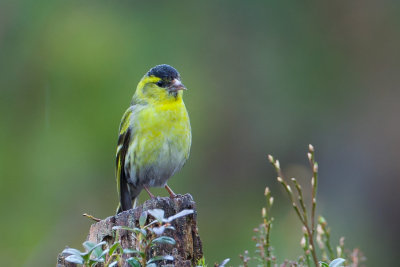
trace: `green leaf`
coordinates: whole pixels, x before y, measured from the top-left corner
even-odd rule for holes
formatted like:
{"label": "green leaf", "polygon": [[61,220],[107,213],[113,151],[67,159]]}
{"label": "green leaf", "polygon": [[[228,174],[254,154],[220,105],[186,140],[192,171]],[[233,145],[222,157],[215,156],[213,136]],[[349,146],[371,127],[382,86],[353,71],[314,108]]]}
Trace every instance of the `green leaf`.
{"label": "green leaf", "polygon": [[67,248],[63,250],[62,253],[65,254],[77,255],[81,256],[82,252],[76,249],[72,248]]}
{"label": "green leaf", "polygon": [[[88,249],[89,247],[88,252],[95,250],[95,249],[100,248],[100,250],[102,246],[106,244],[106,243],[107,242],[103,241],[97,244],[95,244],[88,241],[87,241],[83,243],[83,245],[86,249],[88,246]],[[92,243],[90,244],[88,245],[87,243]],[[90,246],[93,244],[94,244],[94,246]],[[101,254],[100,252],[99,256]]]}
{"label": "green leaf", "polygon": [[150,215],[152,215],[160,224],[164,219],[164,210],[160,209],[153,209],[148,211]]}
{"label": "green leaf", "polygon": [[145,211],[143,211],[139,219],[139,223],[140,227],[143,227],[145,224],[147,220],[147,212]]}
{"label": "green leaf", "polygon": [[120,244],[119,242],[115,242],[111,247],[110,246],[109,253],[108,253],[110,257],[114,252],[120,245]]}
{"label": "green leaf", "polygon": [[98,258],[94,259],[90,259],[89,261],[89,265],[95,264],[96,263],[100,263],[104,262],[104,259],[102,258]]}
{"label": "green leaf", "polygon": [[105,244],[107,243],[104,241],[97,244],[87,241],[86,240],[83,244],[83,246],[88,250],[85,252],[83,252],[80,254],[84,260],[84,261],[88,261],[93,251],[95,251],[95,253],[93,254],[95,258],[97,258],[101,255],[103,251],[101,247]]}
{"label": "green leaf", "polygon": [[207,266],[204,255],[202,258],[197,261],[196,266],[197,267],[205,267]]}
{"label": "green leaf", "polygon": [[112,227],[112,230],[115,230],[113,231],[117,230],[121,230],[134,231],[134,229],[126,226],[116,226]]}
{"label": "green leaf", "polygon": [[323,262],[320,261],[319,263],[321,267],[329,267],[329,265],[327,263]]}
{"label": "green leaf", "polygon": [[91,241],[86,241],[83,243],[83,247],[87,250],[85,251],[89,251],[96,246],[96,243],[90,242]]}
{"label": "green leaf", "polygon": [[153,239],[151,243],[153,244],[157,243],[162,244],[168,244],[175,245],[176,243],[176,242],[173,238],[166,236],[160,236],[160,237]]}
{"label": "green leaf", "polygon": [[82,264],[84,263],[84,259],[79,255],[71,255],[67,257],[66,256],[65,260],[72,263],[78,264]]}
{"label": "green leaf", "polygon": [[146,230],[145,229],[135,228],[137,227],[133,228],[133,231],[137,234],[142,234],[145,238],[147,235]]}
{"label": "green leaf", "polygon": [[83,243],[83,245],[87,250],[87,252],[80,255],[86,260],[88,260],[90,257],[92,253],[95,258],[99,258],[102,254],[103,251],[101,247],[107,243],[104,241],[97,244],[87,241]]}
{"label": "green leaf", "polygon": [[140,251],[131,249],[123,249],[123,254],[139,254],[140,256],[141,252]]}
{"label": "green leaf", "polygon": [[116,261],[112,262],[112,263],[107,266],[109,267],[113,267],[117,265],[118,263],[118,261]]}
{"label": "green leaf", "polygon": [[145,229],[141,229],[136,227],[135,228],[131,228],[126,226],[115,226],[111,229],[115,231],[118,230],[124,230],[133,232],[137,234],[142,234],[145,238],[147,235],[146,231]]}
{"label": "green leaf", "polygon": [[165,222],[170,222],[178,218],[191,214],[195,213],[194,212],[193,210],[186,209],[168,218],[163,220]]}
{"label": "green leaf", "polygon": [[163,225],[159,227],[155,227],[151,229],[155,234],[159,236],[159,235],[163,234],[166,228],[166,227],[167,226]]}
{"label": "green leaf", "polygon": [[139,261],[132,257],[126,260],[126,263],[127,261],[129,265],[135,267],[141,267],[141,265]]}
{"label": "green leaf", "polygon": [[342,258],[338,258],[336,259],[335,259],[332,261],[331,262],[329,265],[329,267],[338,267],[342,266],[345,261],[346,260]]}
{"label": "green leaf", "polygon": [[[166,256],[157,256],[150,259],[147,263],[148,264],[152,263],[158,261],[168,260],[169,261],[173,261],[174,259],[173,257],[169,255],[164,255]],[[146,265],[148,266],[150,265]]]}
{"label": "green leaf", "polygon": [[[105,249],[98,258],[102,258],[105,259],[105,255],[109,253],[109,249]],[[109,255],[111,255],[110,253]]]}
{"label": "green leaf", "polygon": [[231,260],[228,258],[224,260],[217,266],[222,267],[223,267]]}
{"label": "green leaf", "polygon": [[106,242],[104,241],[99,243],[94,247],[92,249],[94,257],[99,258],[100,258],[103,253],[103,251],[102,246],[106,244]]}

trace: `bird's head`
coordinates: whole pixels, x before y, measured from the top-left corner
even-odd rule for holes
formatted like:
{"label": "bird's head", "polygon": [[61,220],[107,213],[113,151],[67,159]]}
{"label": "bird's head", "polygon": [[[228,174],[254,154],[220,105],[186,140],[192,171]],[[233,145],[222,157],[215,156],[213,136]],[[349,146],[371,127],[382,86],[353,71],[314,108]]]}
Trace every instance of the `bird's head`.
{"label": "bird's head", "polygon": [[187,89],[182,83],[178,71],[174,68],[168,65],[164,64],[162,65],[158,65],[150,69],[144,76],[139,83],[136,90],[135,96],[136,100],[150,102],[174,101],[182,99],[182,91]]}

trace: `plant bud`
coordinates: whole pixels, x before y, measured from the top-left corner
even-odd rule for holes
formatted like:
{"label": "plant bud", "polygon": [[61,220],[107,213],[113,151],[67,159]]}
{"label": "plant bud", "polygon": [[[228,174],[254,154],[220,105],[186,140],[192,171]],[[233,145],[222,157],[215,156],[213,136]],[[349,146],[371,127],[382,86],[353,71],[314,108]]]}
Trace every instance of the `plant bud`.
{"label": "plant bud", "polygon": [[317,233],[321,235],[325,232],[324,231],[320,223],[319,225],[318,223],[317,228]]}
{"label": "plant bud", "polygon": [[313,172],[317,173],[318,171],[318,165],[316,162],[314,163]]}
{"label": "plant bud", "polygon": [[270,194],[270,191],[269,187],[266,187],[265,190],[264,195],[267,196]]}
{"label": "plant bud", "polygon": [[344,243],[345,237],[341,237],[339,241],[340,246],[343,247],[344,247]]}
{"label": "plant bud", "polygon": [[314,152],[314,148],[313,145],[309,144],[309,150],[310,152]]}
{"label": "plant bud", "polygon": [[341,257],[342,255],[342,248],[339,246],[336,247],[338,257]]}
{"label": "plant bud", "polygon": [[308,234],[307,228],[304,226],[303,225],[302,230],[304,234]]}
{"label": "plant bud", "polygon": [[280,164],[279,160],[276,160],[275,163],[275,167],[278,169],[280,169]]}
{"label": "plant bud", "polygon": [[317,234],[316,239],[317,242],[320,249],[323,249],[324,247],[324,243],[322,242],[322,238],[320,234]]}
{"label": "plant bud", "polygon": [[287,190],[291,193],[292,193],[292,190],[290,186],[288,184],[287,186]]}
{"label": "plant bud", "polygon": [[269,199],[269,205],[272,206],[274,201],[274,199],[275,198],[271,197]]}
{"label": "plant bud", "polygon": [[306,240],[304,236],[301,238],[300,244],[302,248],[306,248]]}

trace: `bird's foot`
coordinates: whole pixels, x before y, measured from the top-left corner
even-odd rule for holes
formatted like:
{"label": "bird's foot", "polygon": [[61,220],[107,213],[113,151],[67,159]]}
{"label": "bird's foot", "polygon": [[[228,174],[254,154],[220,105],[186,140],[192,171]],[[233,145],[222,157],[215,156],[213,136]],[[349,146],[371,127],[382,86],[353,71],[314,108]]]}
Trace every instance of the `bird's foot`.
{"label": "bird's foot", "polygon": [[168,192],[170,196],[170,198],[176,198],[177,196],[168,185],[165,185],[165,188]]}
{"label": "bird's foot", "polygon": [[149,191],[149,190],[145,185],[144,187],[145,191],[149,194],[150,198],[152,198],[152,199],[156,197]]}

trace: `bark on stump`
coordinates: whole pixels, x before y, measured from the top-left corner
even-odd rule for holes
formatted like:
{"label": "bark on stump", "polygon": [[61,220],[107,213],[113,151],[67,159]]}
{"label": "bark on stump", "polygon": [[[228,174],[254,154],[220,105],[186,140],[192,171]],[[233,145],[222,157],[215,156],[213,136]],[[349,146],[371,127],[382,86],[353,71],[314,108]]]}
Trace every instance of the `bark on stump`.
{"label": "bark on stump", "polygon": [[[197,214],[195,204],[190,194],[184,194],[172,199],[168,197],[158,197],[148,200],[138,207],[107,218],[91,225],[89,234],[86,240],[96,243],[106,241],[110,246],[114,241],[114,237],[112,227],[117,226],[139,227],[139,218],[143,211],[154,209],[161,209],[165,211],[165,217],[172,216],[185,209],[192,209],[195,213],[174,220],[171,224],[175,227],[176,231],[170,230],[166,230],[164,234],[174,238],[177,244],[173,245],[158,245],[148,253],[150,257],[157,255],[171,255],[175,258],[173,262],[157,262],[158,266],[195,266],[198,260],[203,257],[202,246],[197,227]],[[126,231],[120,231],[120,242],[124,248],[135,248],[135,240],[130,232]],[[57,267],[74,267],[78,265],[70,263],[64,260],[68,256],[61,253],[58,257],[57,262]],[[148,215],[148,223],[155,219]],[[124,262],[122,266],[125,267],[130,266]],[[127,258],[129,256],[125,255],[123,257]]]}

